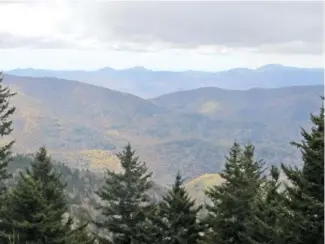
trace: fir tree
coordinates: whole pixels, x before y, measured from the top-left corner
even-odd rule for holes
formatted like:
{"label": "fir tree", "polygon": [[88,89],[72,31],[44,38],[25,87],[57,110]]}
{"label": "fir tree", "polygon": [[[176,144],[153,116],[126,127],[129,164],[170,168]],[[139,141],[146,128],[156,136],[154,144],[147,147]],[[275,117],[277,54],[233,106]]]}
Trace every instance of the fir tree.
{"label": "fir tree", "polygon": [[7,167],[9,162],[11,158],[11,149],[15,141],[8,141],[6,138],[11,134],[12,130],[12,121],[10,119],[16,109],[12,106],[10,106],[10,98],[16,94],[10,92],[10,88],[3,86],[3,75],[0,71],[0,141],[1,139],[0,148],[0,242],[4,241],[1,238],[3,230],[1,227],[1,224],[6,213],[7,212],[6,207],[6,201],[7,203],[6,195],[7,189],[6,184],[6,180],[11,176],[8,174]]}
{"label": "fir tree", "polygon": [[301,134],[303,138],[300,143],[294,142],[291,143],[301,150],[303,165],[302,169],[289,167],[282,165],[285,174],[290,181],[292,185],[287,185],[286,189],[288,193],[288,197],[286,203],[289,211],[288,218],[290,222],[291,243],[304,243],[317,244],[324,243],[324,106],[322,105],[319,115],[311,115],[311,121],[313,125],[310,132],[306,131],[305,129],[301,129]]}
{"label": "fir tree", "polygon": [[284,244],[288,243],[287,230],[288,226],[286,222],[286,209],[283,200],[285,196],[284,192],[280,191],[281,182],[279,180],[280,173],[278,168],[276,166],[272,166],[270,171],[271,177],[263,186],[260,192],[259,197],[256,198],[256,204],[253,213],[252,217],[246,222],[246,232],[242,235],[247,243],[256,244]]}
{"label": "fir tree", "polygon": [[26,172],[21,172],[16,186],[9,193],[9,202],[8,211],[2,224],[9,242],[9,238],[13,232],[17,238],[22,243],[63,244],[68,244],[67,240],[73,232],[71,228],[72,223],[72,219],[65,216],[68,210],[65,193],[64,195],[65,184],[62,183],[60,174],[53,170],[51,160],[47,154],[46,150],[43,146],[37,153],[31,165],[31,168],[26,170]]}
{"label": "fir tree", "polygon": [[4,137],[9,136],[12,131],[12,122],[10,118],[13,114],[15,110],[15,107],[10,106],[9,99],[16,94],[10,92],[9,88],[4,86],[2,82],[3,82],[3,76],[0,71],[0,135],[1,139],[0,150],[0,208],[6,188],[5,180],[9,178],[9,175],[7,171],[7,166],[11,157],[11,149],[13,145],[14,141],[11,141],[7,143],[3,142]]}
{"label": "fir tree", "polygon": [[204,229],[202,224],[198,222],[197,216],[202,207],[195,207],[195,200],[192,200],[183,185],[183,180],[178,172],[174,185],[163,198],[162,202],[159,203],[157,212],[154,216],[155,220],[152,221],[153,230],[154,238],[151,243],[168,244],[196,244],[199,242],[201,233]]}
{"label": "fir tree", "polygon": [[109,243],[110,241],[115,244],[128,244],[143,243],[142,239],[144,236],[139,233],[144,227],[143,224],[146,223],[146,214],[151,207],[147,193],[147,191],[151,186],[151,180],[150,182],[151,173],[148,173],[148,168],[144,162],[140,162],[138,157],[135,156],[135,152],[132,149],[129,143],[121,153],[117,154],[124,172],[118,173],[108,170],[105,178],[105,182],[101,189],[97,193],[103,202],[98,208],[102,212],[103,221],[94,221],[94,222],[98,229],[109,233],[112,238],[100,238]]}
{"label": "fir tree", "polygon": [[248,145],[242,150],[238,143],[235,142],[230,150],[229,155],[226,159],[225,168],[220,174],[225,181],[222,185],[214,187],[206,191],[207,196],[211,199],[212,204],[206,205],[208,212],[207,222],[209,226],[209,230],[206,234],[206,243],[216,243],[231,244],[248,243],[244,237],[248,229],[246,224],[253,214],[257,197],[264,180],[262,176],[263,170],[263,161],[254,161],[254,148],[252,145]]}

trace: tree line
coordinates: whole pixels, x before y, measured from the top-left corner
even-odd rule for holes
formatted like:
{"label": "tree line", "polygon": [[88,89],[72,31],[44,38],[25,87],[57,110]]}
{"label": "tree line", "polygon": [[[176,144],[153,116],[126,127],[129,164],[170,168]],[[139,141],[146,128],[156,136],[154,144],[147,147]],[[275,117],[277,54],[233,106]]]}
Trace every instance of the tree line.
{"label": "tree line", "polygon": [[[290,143],[301,151],[303,166],[299,168],[282,164],[280,168],[273,166],[267,169],[265,161],[254,158],[255,148],[252,144],[241,145],[235,141],[225,159],[224,167],[220,174],[223,180],[222,184],[211,187],[205,192],[210,201],[199,205],[189,196],[180,173],[178,173],[173,184],[161,201],[155,202],[150,201],[147,191],[152,185],[152,175],[145,162],[141,162],[129,143],[117,156],[123,170],[119,173],[107,170],[104,184],[98,188],[96,193],[101,200],[96,207],[100,214],[100,218],[79,222],[69,214],[67,198],[65,194],[66,184],[58,171],[54,170],[52,161],[45,147],[41,147],[34,155],[28,168],[20,173],[14,185],[9,187],[8,180],[11,176],[8,172],[8,166],[12,159],[12,148],[14,141],[5,143],[5,139],[10,135],[13,129],[11,117],[16,109],[10,105],[10,98],[15,95],[4,85],[0,76],[0,134],[1,138],[0,153],[0,244],[82,244],[101,243],[124,244],[283,244],[320,244],[324,242],[324,108],[322,104],[319,114],[311,116],[312,129],[308,131],[301,128],[302,141]],[[203,218],[199,218],[199,213],[203,207],[208,212]],[[284,184],[280,179],[281,171],[286,176],[287,180]]]}

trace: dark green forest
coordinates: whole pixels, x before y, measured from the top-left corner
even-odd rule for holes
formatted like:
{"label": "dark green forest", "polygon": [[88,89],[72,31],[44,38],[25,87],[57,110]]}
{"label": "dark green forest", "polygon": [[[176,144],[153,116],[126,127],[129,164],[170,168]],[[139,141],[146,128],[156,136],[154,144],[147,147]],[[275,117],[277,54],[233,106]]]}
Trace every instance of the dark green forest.
{"label": "dark green forest", "polygon": [[[324,108],[322,104],[319,113],[310,115],[311,129],[301,129],[302,141],[288,142],[299,151],[303,163],[301,167],[293,167],[284,164],[268,167],[264,160],[256,158],[255,149],[258,145],[246,144],[242,145],[235,141],[229,151],[220,174],[224,182],[220,185],[210,187],[205,193],[210,203],[197,203],[189,194],[184,186],[182,172],[178,173],[171,188],[165,191],[156,186],[152,179],[152,174],[144,161],[143,163],[129,143],[117,156],[122,170],[118,172],[107,170],[102,176],[86,170],[74,169],[53,160],[43,145],[32,155],[17,155],[12,152],[13,141],[7,140],[14,129],[11,116],[16,112],[9,99],[14,95],[9,88],[4,86],[1,78],[0,83],[0,214],[0,244],[85,244],[96,243],[129,244],[295,244],[324,244]],[[280,172],[287,177],[286,183],[280,182]]]}

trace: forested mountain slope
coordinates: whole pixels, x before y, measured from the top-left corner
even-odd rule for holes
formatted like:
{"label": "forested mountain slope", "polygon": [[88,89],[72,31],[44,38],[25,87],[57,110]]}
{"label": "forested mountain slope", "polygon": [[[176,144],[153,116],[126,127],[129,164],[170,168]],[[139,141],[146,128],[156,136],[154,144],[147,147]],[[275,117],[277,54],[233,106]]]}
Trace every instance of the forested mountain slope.
{"label": "forested mountain slope", "polygon": [[13,103],[17,108],[14,118],[14,131],[13,136],[16,140],[15,151],[22,153],[35,152],[40,145],[46,145],[53,157],[74,167],[87,167],[101,171],[104,167],[120,170],[115,155],[127,142],[131,143],[141,157],[154,172],[154,179],[161,183],[169,183],[179,168],[189,180],[205,173],[216,173],[222,165],[224,156],[235,139],[241,143],[251,142],[257,145],[257,156],[262,157],[270,163],[277,164],[284,162],[299,164],[299,158],[288,142],[300,138],[299,127],[308,125],[308,114],[317,110],[319,106],[319,96],[323,94],[324,87],[320,85],[271,89],[254,89],[246,91],[223,90],[218,88],[205,88],[168,94],[151,100],[147,100],[133,95],[74,81],[51,78],[36,78],[5,75],[4,80],[17,94],[13,99]]}

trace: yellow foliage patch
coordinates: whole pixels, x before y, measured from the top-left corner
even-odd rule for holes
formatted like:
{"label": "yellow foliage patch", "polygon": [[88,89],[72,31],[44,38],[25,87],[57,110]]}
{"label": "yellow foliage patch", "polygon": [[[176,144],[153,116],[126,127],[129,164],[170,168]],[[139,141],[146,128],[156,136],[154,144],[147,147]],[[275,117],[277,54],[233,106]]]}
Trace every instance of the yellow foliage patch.
{"label": "yellow foliage patch", "polygon": [[206,198],[204,191],[211,187],[215,185],[220,185],[223,181],[223,180],[219,174],[204,174],[194,179],[186,184],[185,186],[191,196],[195,198],[197,202],[201,203],[205,202]]}
{"label": "yellow foliage patch", "polygon": [[200,108],[199,111],[202,113],[206,114],[210,114],[215,112],[220,109],[220,104],[216,102],[210,101],[203,103]]}
{"label": "yellow foliage patch", "polygon": [[191,188],[198,186],[203,187],[201,188],[206,189],[214,185],[219,185],[221,184],[223,180],[219,174],[217,173],[215,174],[205,174],[198,177],[194,179],[186,184],[186,187]]}
{"label": "yellow foliage patch", "polygon": [[120,164],[118,159],[113,153],[109,151],[93,149],[94,150],[87,150],[81,151],[81,155],[86,157],[90,162],[90,167],[92,168],[99,169],[103,169],[105,168],[118,172],[121,170]]}

